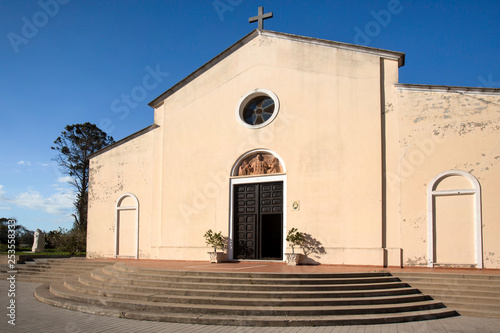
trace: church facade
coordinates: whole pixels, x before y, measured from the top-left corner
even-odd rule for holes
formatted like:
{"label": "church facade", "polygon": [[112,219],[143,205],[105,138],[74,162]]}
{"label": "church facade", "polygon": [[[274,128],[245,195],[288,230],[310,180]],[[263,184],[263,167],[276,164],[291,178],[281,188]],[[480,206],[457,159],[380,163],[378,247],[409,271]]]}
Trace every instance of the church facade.
{"label": "church facade", "polygon": [[228,237],[227,260],[283,260],[289,249],[286,239],[287,231],[294,227],[305,234],[306,242],[300,250],[304,263],[353,265],[500,268],[500,89],[398,84],[398,69],[405,64],[402,53],[257,29],[250,33],[151,102],[154,113],[154,124],[92,155],[90,162],[87,256],[91,258],[107,257],[176,260],[209,260],[203,235],[209,228]]}

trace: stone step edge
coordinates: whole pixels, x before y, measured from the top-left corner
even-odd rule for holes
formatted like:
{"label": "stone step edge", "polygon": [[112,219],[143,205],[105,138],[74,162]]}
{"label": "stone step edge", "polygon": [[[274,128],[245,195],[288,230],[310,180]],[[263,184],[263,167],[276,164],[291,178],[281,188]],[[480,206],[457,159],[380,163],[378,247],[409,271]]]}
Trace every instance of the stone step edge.
{"label": "stone step edge", "polygon": [[64,277],[76,275],[81,274],[86,272],[84,271],[82,272],[78,272],[74,273],[70,272],[65,273],[57,272],[41,272],[33,274],[24,272],[25,273],[18,272],[16,273],[16,277]]}
{"label": "stone step edge", "polygon": [[410,303],[406,303],[374,305],[336,306],[284,307],[248,306],[231,306],[209,305],[196,304],[162,303],[147,301],[136,300],[114,299],[89,295],[82,295],[76,292],[71,291],[65,287],[63,281],[58,281],[50,284],[50,289],[51,293],[60,298],[70,299],[95,305],[103,305],[120,308],[147,311],[164,311],[180,313],[193,312],[213,314],[215,312],[223,312],[229,315],[241,315],[245,312],[251,312],[255,315],[264,316],[268,314],[278,315],[279,314],[291,316],[304,316],[319,315],[319,313],[343,313],[356,312],[365,314],[372,313],[389,313],[406,312],[426,310],[445,307],[442,302],[432,301],[425,301]]}
{"label": "stone step edge", "polygon": [[478,299],[491,299],[495,300],[500,301],[500,296],[496,292],[493,296],[492,293],[482,292],[473,292],[475,291],[464,293],[458,291],[454,293],[453,289],[451,293],[445,293],[448,291],[437,290],[416,289],[420,292],[424,294],[429,295],[436,298],[449,297],[468,297]]}
{"label": "stone step edge", "polygon": [[418,284],[425,284],[429,283],[434,284],[446,284],[450,285],[451,284],[455,285],[468,286],[485,286],[499,288],[500,286],[500,281],[488,280],[460,280],[446,279],[424,278],[413,279],[402,277],[396,277],[401,280],[405,282]]}
{"label": "stone step edge", "polygon": [[31,261],[26,261],[25,263],[19,264],[17,265],[35,266],[39,265],[57,267],[69,265],[70,266],[83,266],[88,265],[107,266],[111,266],[115,264],[115,262],[101,262],[79,261],[38,261],[38,260],[33,262]]}
{"label": "stone step edge", "polygon": [[493,309],[499,313],[500,315],[500,305],[496,305],[481,303],[466,303],[462,302],[446,301],[442,301],[440,302],[444,303],[447,307],[455,309],[465,309],[463,308],[474,310],[488,309],[492,310]]}
{"label": "stone step edge", "polygon": [[108,275],[117,276],[140,278],[144,280],[149,279],[162,279],[156,281],[182,279],[189,279],[208,280],[215,281],[220,280],[249,282],[256,284],[264,284],[269,281],[274,282],[278,280],[281,282],[285,282],[289,281],[294,282],[303,281],[318,282],[329,281],[342,283],[345,281],[354,281],[366,282],[381,280],[391,280],[395,281],[400,279],[389,275],[361,277],[327,277],[323,276],[309,277],[305,277],[299,274],[287,277],[280,277],[266,275],[265,277],[257,277],[254,275],[243,276],[241,275],[237,276],[231,273],[227,274],[209,275],[198,275],[158,274],[152,274],[134,271],[135,272],[123,271],[114,267],[103,267],[103,271]]}
{"label": "stone step edge", "polygon": [[487,274],[478,274],[456,273],[431,273],[429,272],[425,273],[403,272],[391,272],[392,275],[395,276],[407,278],[411,277],[414,278],[425,278],[429,277],[442,278],[472,279],[483,280],[493,280],[500,281],[500,275],[492,274],[491,275]]}
{"label": "stone step edge", "polygon": [[477,284],[473,283],[456,283],[445,281],[441,281],[419,280],[415,280],[401,279],[400,278],[401,282],[405,282],[412,285],[427,286],[456,286],[461,288],[464,287],[476,287],[485,288],[496,289],[500,287],[500,282],[499,284],[495,283],[496,284],[481,283]]}
{"label": "stone step edge", "polygon": [[46,283],[49,283],[53,281],[57,281],[57,279],[16,279],[16,282],[36,283],[42,284]]}
{"label": "stone step edge", "polygon": [[29,260],[29,259],[24,262],[32,264],[34,263],[37,264],[64,264],[68,263],[89,264],[108,264],[112,265],[118,262],[116,261],[98,260],[82,258],[83,259],[67,258],[34,258],[33,256],[32,260]]}
{"label": "stone step edge", "polygon": [[441,283],[423,283],[425,282],[417,283],[409,281],[401,281],[415,288],[421,289],[434,290],[446,290],[469,291],[487,292],[496,293],[500,293],[500,287],[495,287],[483,285],[461,285]]}
{"label": "stone step edge", "polygon": [[491,297],[471,294],[467,295],[464,295],[460,293],[452,294],[442,293],[430,292],[426,290],[421,290],[422,293],[428,295],[432,295],[432,297],[442,299],[450,299],[454,298],[459,299],[469,300],[473,302],[478,301],[489,302],[498,303],[500,306],[500,297]]}
{"label": "stone step edge", "polygon": [[[281,306],[284,304],[291,304],[288,306],[299,306],[303,307],[310,306],[325,306],[325,303],[340,303],[330,305],[332,306],[345,304],[346,305],[373,305],[392,304],[416,302],[433,299],[429,296],[421,294],[401,295],[379,296],[344,297],[336,298],[332,297],[318,298],[295,298],[291,297],[287,298],[261,298],[248,296],[243,299],[233,297],[215,296],[183,295],[173,295],[154,293],[147,293],[134,291],[130,291],[103,289],[85,286],[80,284],[77,278],[64,280],[64,285],[70,290],[75,292],[88,294],[96,296],[102,296],[117,299],[134,299],[157,302],[162,302],[162,299],[170,301],[173,303],[198,303],[202,304],[219,303],[235,303],[225,305],[236,305],[240,303],[246,304],[255,303],[261,304],[266,303],[272,306]],[[311,303],[320,303],[314,305]]]}
{"label": "stone step edge", "polygon": [[215,294],[231,294],[238,297],[246,297],[253,294],[258,295],[268,295],[272,296],[275,294],[285,298],[314,295],[320,297],[325,294],[339,295],[336,297],[347,297],[351,294],[361,294],[356,297],[363,297],[367,295],[360,296],[363,294],[384,294],[382,293],[390,294],[403,295],[422,294],[418,289],[409,287],[382,289],[353,290],[337,291],[328,290],[310,291],[291,291],[285,292],[281,291],[237,290],[224,290],[202,289],[174,288],[152,287],[128,284],[108,284],[102,281],[93,279],[90,272],[79,274],[78,279],[81,284],[91,287],[98,288],[102,288],[106,287],[116,291],[127,289],[134,291],[147,290],[168,293],[168,292],[175,293],[180,296],[181,292],[187,293],[189,292],[194,294],[199,293],[206,294],[210,293]]}
{"label": "stone step edge", "polygon": [[312,316],[298,319],[293,317],[280,317],[242,316],[238,317],[232,316],[196,315],[173,313],[157,313],[138,311],[123,311],[123,309],[117,309],[106,306],[84,304],[69,300],[59,298],[50,293],[49,288],[49,284],[45,284],[36,288],[33,295],[41,302],[66,309],[78,311],[85,313],[121,318],[169,322],[214,325],[241,326],[275,326],[279,327],[288,326],[322,326],[345,325],[359,325],[393,323],[398,323],[419,320],[430,320],[450,317],[459,315],[456,311],[445,308],[407,313],[373,315],[343,316]]}
{"label": "stone step edge", "polygon": [[[62,273],[69,272],[77,274],[96,269],[98,269],[98,267],[96,268],[92,268],[88,267],[90,268],[70,269],[44,269],[40,270],[40,269],[35,270],[23,269],[16,269],[17,274],[46,273]],[[0,272],[3,273],[7,273],[5,272]]]}
{"label": "stone step edge", "polygon": [[36,262],[99,262],[97,263],[104,262],[108,262],[113,264],[117,262],[117,261],[110,258],[109,259],[103,258],[89,258],[81,256],[59,257],[60,258],[54,257],[43,257],[33,256],[32,259]]}
{"label": "stone step edge", "polygon": [[[318,281],[331,282],[333,283],[313,283],[319,280],[315,279],[287,278],[282,279],[266,278],[248,278],[244,277],[240,278],[228,277],[214,277],[192,276],[181,276],[159,275],[150,275],[123,273],[116,270],[110,267],[104,267],[100,270],[109,277],[116,278],[121,278],[131,280],[135,280],[139,279],[143,280],[159,282],[163,282],[167,281],[172,282],[185,281],[190,279],[208,281],[214,281],[215,284],[218,281],[233,281],[242,282],[238,284],[267,285],[267,283],[257,283],[260,282],[274,282],[271,284],[276,284],[276,281],[283,285],[282,282],[290,281],[292,285],[313,285],[337,285],[335,282],[342,282],[354,280],[359,281],[359,284],[370,284],[394,282],[402,282],[396,277],[389,276],[377,277],[345,279],[340,279],[336,278],[332,279],[324,279]],[[338,283],[338,285],[348,284],[358,284],[358,282],[351,283]],[[151,278],[155,278],[160,277],[160,280],[148,279]],[[301,282],[313,282],[311,284]]]}
{"label": "stone step edge", "polygon": [[492,318],[496,318],[500,319],[500,313],[497,311],[490,311],[480,310],[468,309],[464,308],[462,309],[453,309],[455,310],[460,314],[458,315],[466,316],[477,317]]}
{"label": "stone step edge", "polygon": [[39,279],[61,279],[75,275],[76,275],[80,274],[78,273],[74,274],[16,274],[16,280],[36,278]]}
{"label": "stone step edge", "polygon": [[85,268],[90,267],[101,268],[111,266],[113,265],[105,265],[87,264],[81,265],[77,264],[67,265],[60,265],[40,264],[21,264],[16,266],[17,269],[55,269],[76,268]]}
{"label": "stone step edge", "polygon": [[194,282],[172,281],[153,281],[155,280],[142,281],[135,279],[119,278],[108,275],[105,273],[95,271],[91,271],[93,278],[100,281],[110,283],[112,282],[117,283],[141,286],[147,284],[163,285],[167,284],[176,285],[203,286],[206,288],[222,287],[237,288],[241,288],[250,287],[256,291],[258,287],[262,290],[267,289],[276,288],[276,290],[283,290],[297,288],[305,290],[318,289],[328,289],[337,288],[351,290],[367,290],[385,286],[388,289],[392,288],[407,287],[408,283],[400,282],[374,283],[370,284],[349,284],[329,285],[321,284],[311,285],[299,284],[295,285],[249,284],[232,284],[212,283]]}
{"label": "stone step edge", "polygon": [[387,271],[377,272],[359,272],[325,273],[286,273],[264,272],[244,272],[222,271],[204,271],[173,269],[157,269],[140,267],[128,265],[124,263],[119,262],[114,264],[114,267],[117,271],[133,273],[140,272],[153,272],[159,274],[174,275],[183,276],[187,275],[208,277],[206,276],[232,276],[236,277],[240,276],[245,277],[260,278],[258,277],[275,279],[280,277],[287,278],[327,278],[330,276],[340,278],[345,278],[350,276],[355,277],[392,277],[391,273]]}
{"label": "stone step edge", "polygon": [[54,269],[46,268],[37,268],[33,269],[31,268],[17,267],[13,269],[8,269],[0,270],[0,274],[5,274],[9,271],[13,270],[20,274],[23,273],[33,273],[54,272],[69,272],[67,271],[74,272],[84,272],[96,269],[99,269],[103,267],[89,267],[59,268]]}

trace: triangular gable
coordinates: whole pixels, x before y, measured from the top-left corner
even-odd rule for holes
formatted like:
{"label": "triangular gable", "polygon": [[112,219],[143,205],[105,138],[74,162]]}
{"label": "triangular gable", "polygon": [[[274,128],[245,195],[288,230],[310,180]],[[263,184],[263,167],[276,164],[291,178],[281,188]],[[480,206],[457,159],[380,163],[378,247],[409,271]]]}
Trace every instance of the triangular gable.
{"label": "triangular gable", "polygon": [[198,77],[230,55],[255,38],[261,36],[263,36],[280,39],[285,39],[296,42],[311,44],[340,49],[369,54],[398,61],[398,67],[404,66],[405,54],[400,52],[386,50],[364,46],[308,37],[271,31],[257,29],[248,34],[199,68],[149,103],[149,106],[156,108],[168,97]]}

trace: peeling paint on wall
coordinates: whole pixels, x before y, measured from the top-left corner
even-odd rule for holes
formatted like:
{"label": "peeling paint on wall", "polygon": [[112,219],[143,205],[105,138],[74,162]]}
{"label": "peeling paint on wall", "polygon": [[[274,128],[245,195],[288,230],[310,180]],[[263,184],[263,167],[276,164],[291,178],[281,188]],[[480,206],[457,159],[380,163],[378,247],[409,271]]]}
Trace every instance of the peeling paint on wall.
{"label": "peeling paint on wall", "polygon": [[413,257],[411,258],[406,258],[406,260],[404,262],[404,266],[427,266],[427,263],[426,258],[422,257]]}

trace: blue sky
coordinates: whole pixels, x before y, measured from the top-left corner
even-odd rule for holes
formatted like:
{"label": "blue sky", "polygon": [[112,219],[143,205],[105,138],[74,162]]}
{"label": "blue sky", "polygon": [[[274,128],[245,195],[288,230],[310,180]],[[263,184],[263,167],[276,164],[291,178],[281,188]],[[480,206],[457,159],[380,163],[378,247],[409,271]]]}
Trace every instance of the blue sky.
{"label": "blue sky", "polygon": [[53,230],[72,227],[72,194],[66,175],[60,173],[53,159],[56,153],[49,148],[66,125],[87,122],[94,123],[118,140],[153,123],[153,110],[146,104],[258,26],[249,23],[248,18],[257,14],[258,5],[274,13],[274,18],[265,21],[264,29],[397,51],[406,52],[406,65],[400,69],[400,83],[411,83],[500,88],[500,1],[435,1],[399,0],[332,1],[198,0],[141,1],[71,0],[0,0],[0,121],[1,127],[0,156],[0,217],[15,218],[29,229]]}

